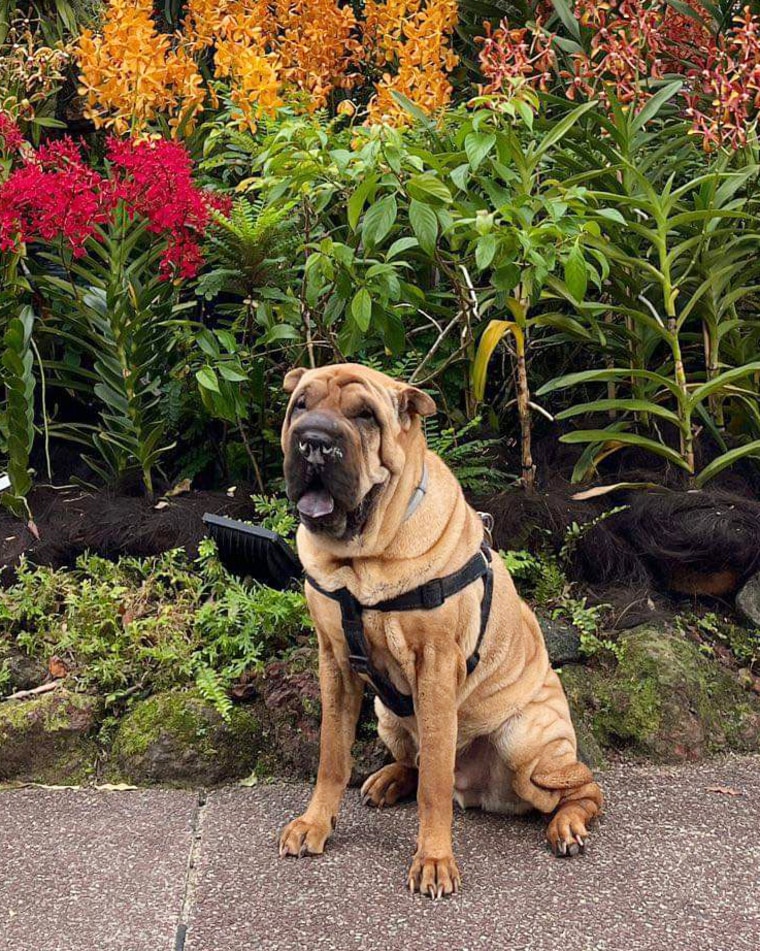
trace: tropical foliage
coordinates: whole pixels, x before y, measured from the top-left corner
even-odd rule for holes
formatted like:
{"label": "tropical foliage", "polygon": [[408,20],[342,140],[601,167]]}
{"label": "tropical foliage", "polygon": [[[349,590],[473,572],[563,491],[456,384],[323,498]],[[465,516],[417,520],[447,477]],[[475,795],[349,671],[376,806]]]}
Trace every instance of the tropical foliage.
{"label": "tropical foliage", "polygon": [[[642,466],[671,484],[702,486],[734,466],[755,480],[760,457],[759,182],[760,21],[753,9],[726,2],[552,0],[509,7],[509,21],[495,3],[446,0],[256,0],[200,0],[158,5],[146,0],[114,0],[92,5],[56,4],[56,16],[39,16],[29,4],[5,4],[0,37],[0,354],[0,468],[11,482],[1,499],[26,518],[34,480],[84,480],[148,492],[182,477],[217,486],[249,477],[265,493],[279,478],[278,422],[282,411],[281,378],[289,366],[355,358],[432,390],[442,410],[436,438],[473,488],[498,488],[517,476],[528,489],[543,480],[536,440],[567,443],[576,482]],[[72,468],[68,443],[84,460]]]}
{"label": "tropical foliage", "polygon": [[45,660],[56,656],[78,690],[96,692],[103,697],[109,714],[121,713],[131,698],[194,682],[204,697],[226,715],[233,705],[226,691],[244,674],[262,670],[266,659],[293,646],[296,639],[310,624],[302,592],[281,592],[265,586],[249,587],[226,573],[217,558],[213,542],[205,540],[198,559],[193,563],[181,549],[151,559],[123,558],[116,563],[93,555],[81,556],[72,570],[55,570],[23,563],[0,604],[0,672],[3,672],[5,645],[15,644],[28,655]]}

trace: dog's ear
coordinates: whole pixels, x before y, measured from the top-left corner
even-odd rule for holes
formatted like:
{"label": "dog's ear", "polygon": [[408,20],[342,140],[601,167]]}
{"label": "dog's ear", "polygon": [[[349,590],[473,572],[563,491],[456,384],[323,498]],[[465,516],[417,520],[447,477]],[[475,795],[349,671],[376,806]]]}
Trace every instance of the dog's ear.
{"label": "dog's ear", "polygon": [[298,367],[289,371],[285,376],[283,382],[283,388],[285,392],[289,394],[294,392],[303,375],[306,373],[306,368],[302,367]]}
{"label": "dog's ear", "polygon": [[413,386],[405,386],[400,390],[398,398],[399,415],[416,415],[424,417],[433,415],[438,411],[435,402],[427,393]]}

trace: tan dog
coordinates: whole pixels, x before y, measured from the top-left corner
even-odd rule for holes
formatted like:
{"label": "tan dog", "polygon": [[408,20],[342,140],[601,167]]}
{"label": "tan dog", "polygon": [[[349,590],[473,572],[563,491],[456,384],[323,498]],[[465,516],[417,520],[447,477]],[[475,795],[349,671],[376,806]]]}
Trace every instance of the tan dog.
{"label": "tan dog", "polygon": [[[550,665],[537,619],[518,595],[502,560],[495,555],[493,601],[478,664],[469,676],[465,667],[478,639],[484,584],[475,581],[435,609],[385,613],[364,610],[364,632],[373,666],[413,699],[414,715],[402,719],[376,699],[379,733],[396,760],[367,779],[362,790],[366,803],[386,807],[417,792],[420,834],[408,878],[409,888],[436,897],[458,891],[460,874],[451,849],[452,804],[516,814],[534,808],[553,816],[545,834],[556,854],[571,855],[585,848],[588,821],[600,811],[603,797],[588,768],[577,760],[576,738],[561,683]],[[298,503],[302,523],[298,532],[298,552],[308,574],[327,592],[346,587],[363,605],[373,605],[457,571],[479,550],[484,528],[448,467],[427,448],[419,417],[435,413],[434,401],[421,391],[356,364],[290,371],[283,386],[292,395],[282,433],[288,496]],[[321,854],[334,827],[351,771],[351,751],[365,683],[350,666],[339,604],[307,583],[307,601],[318,635],[322,702],[321,758],[315,790],[305,814],[287,825],[280,836],[280,855]],[[410,505],[426,472],[428,486],[419,506]]]}

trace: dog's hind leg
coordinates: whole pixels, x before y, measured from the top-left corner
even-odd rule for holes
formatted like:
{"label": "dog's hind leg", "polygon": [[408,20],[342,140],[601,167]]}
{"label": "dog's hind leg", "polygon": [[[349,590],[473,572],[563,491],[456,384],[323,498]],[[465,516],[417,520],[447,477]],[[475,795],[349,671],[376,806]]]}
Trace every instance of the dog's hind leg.
{"label": "dog's hind leg", "polygon": [[559,795],[559,804],[546,830],[546,838],[555,854],[559,856],[571,856],[584,851],[588,837],[587,823],[600,812],[603,804],[603,795],[590,770],[586,765],[576,761],[561,765],[554,760],[547,762],[540,762],[531,777],[532,782],[539,787]]}
{"label": "dog's hind leg", "polygon": [[508,748],[507,757],[513,770],[513,790],[522,799],[546,815],[554,813],[547,827],[546,838],[557,856],[574,855],[584,850],[588,836],[587,824],[602,810],[603,796],[588,767],[577,760],[577,746],[566,698],[557,674],[550,669],[540,692],[511,724],[502,741]]}
{"label": "dog's hind leg", "polygon": [[378,734],[396,760],[383,767],[368,778],[363,785],[361,791],[363,804],[380,808],[393,805],[416,794],[418,781],[418,771],[416,765],[417,747],[412,735],[404,726],[401,720],[389,712],[380,701],[376,701],[376,710],[378,717]]}

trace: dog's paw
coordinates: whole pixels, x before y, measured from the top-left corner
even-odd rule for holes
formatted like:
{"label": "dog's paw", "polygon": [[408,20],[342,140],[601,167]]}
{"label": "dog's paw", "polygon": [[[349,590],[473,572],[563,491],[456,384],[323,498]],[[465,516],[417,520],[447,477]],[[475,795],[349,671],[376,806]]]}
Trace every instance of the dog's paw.
{"label": "dog's paw", "polygon": [[323,853],[326,842],[332,831],[332,825],[318,822],[301,817],[290,822],[282,831],[279,838],[279,857],[291,856],[300,857],[307,855],[318,855]]}
{"label": "dog's paw", "polygon": [[565,807],[558,812],[549,823],[546,832],[546,838],[554,854],[559,857],[570,857],[584,853],[588,840],[589,835],[585,825],[585,812]]}
{"label": "dog's paw", "polygon": [[461,882],[461,877],[455,860],[452,854],[441,857],[434,857],[423,855],[418,852],[415,856],[409,871],[408,880],[409,890],[413,893],[417,891],[434,899],[458,893]]}
{"label": "dog's paw", "polygon": [[379,808],[394,805],[399,801],[413,795],[417,788],[417,769],[400,763],[393,763],[383,767],[368,778],[361,787],[362,804]]}

